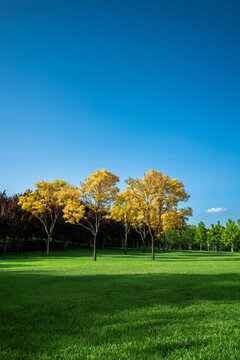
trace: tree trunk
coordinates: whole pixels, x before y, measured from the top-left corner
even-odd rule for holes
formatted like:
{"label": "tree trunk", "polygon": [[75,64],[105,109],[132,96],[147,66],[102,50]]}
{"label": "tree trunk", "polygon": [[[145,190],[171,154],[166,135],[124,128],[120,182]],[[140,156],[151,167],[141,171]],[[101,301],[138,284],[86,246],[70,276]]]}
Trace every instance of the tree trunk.
{"label": "tree trunk", "polygon": [[94,246],[92,239],[90,239],[89,242],[89,243],[91,250]]}
{"label": "tree trunk", "polygon": [[150,232],[152,243],[152,260],[155,260],[155,253],[154,242],[154,238],[151,232]]}
{"label": "tree trunk", "polygon": [[202,243],[200,243],[200,251],[202,251]]}
{"label": "tree trunk", "polygon": [[180,243],[179,247],[179,250],[182,250],[182,245]]}
{"label": "tree trunk", "polygon": [[232,244],[231,245],[231,252],[233,253],[234,252],[234,248]]}
{"label": "tree trunk", "polygon": [[147,252],[146,251],[145,238],[142,238],[143,249],[143,253]]}
{"label": "tree trunk", "polygon": [[93,261],[96,261],[96,240],[97,234],[95,234],[94,237],[94,241],[93,248],[94,246],[93,257]]}
{"label": "tree trunk", "polygon": [[50,237],[48,237],[46,245],[47,250],[46,253],[47,258],[49,255],[50,239]]}
{"label": "tree trunk", "polygon": [[154,238],[152,238],[152,260],[155,260],[155,253],[154,242]]}
{"label": "tree trunk", "polygon": [[190,244],[188,245],[189,251],[192,250],[192,244]]}
{"label": "tree trunk", "polygon": [[125,225],[125,230],[124,245],[124,253],[126,256],[127,252],[127,234],[128,236],[127,232],[127,228]]}

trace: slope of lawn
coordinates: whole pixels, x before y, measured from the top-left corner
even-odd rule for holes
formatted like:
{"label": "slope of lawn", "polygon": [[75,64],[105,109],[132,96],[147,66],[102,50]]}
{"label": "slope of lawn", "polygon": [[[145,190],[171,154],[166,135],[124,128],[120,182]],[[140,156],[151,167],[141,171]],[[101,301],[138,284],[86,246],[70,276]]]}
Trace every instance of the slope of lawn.
{"label": "slope of lawn", "polygon": [[87,250],[73,250],[66,252],[52,252],[48,259],[41,253],[28,253],[17,255],[0,256],[0,359],[16,360],[94,359],[100,360],[129,359],[240,359],[240,254],[187,251],[157,252],[156,261],[152,262],[150,253],[143,254],[139,251],[130,251],[125,257],[121,251],[98,251],[97,263],[92,261],[91,252]]}

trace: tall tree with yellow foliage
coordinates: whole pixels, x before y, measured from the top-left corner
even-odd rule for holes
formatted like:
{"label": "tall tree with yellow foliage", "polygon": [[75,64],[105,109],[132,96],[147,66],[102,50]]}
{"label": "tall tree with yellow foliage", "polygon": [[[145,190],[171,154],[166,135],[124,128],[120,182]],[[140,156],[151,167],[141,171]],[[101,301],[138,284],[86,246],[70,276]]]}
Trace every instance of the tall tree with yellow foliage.
{"label": "tall tree with yellow foliage", "polygon": [[174,215],[178,210],[178,206],[179,202],[188,200],[189,196],[185,191],[183,183],[178,181],[177,179],[170,179],[170,177],[152,169],[145,174],[141,180],[129,178],[127,181],[128,188],[131,192],[132,196],[131,201],[135,209],[137,209],[137,219],[143,221],[148,227],[152,242],[152,259],[155,260],[155,255],[154,242],[156,235],[162,231],[164,224],[164,217],[170,216],[172,211]]}
{"label": "tall tree with yellow foliage", "polygon": [[19,204],[22,208],[22,209],[26,210],[35,216],[42,224],[47,236],[46,245],[46,255],[49,256],[50,239],[52,235],[56,222],[64,206],[69,193],[69,189],[73,189],[66,181],[60,180],[54,180],[56,181],[49,182],[43,181],[35,184],[36,190],[27,192],[23,195],[19,197]]}
{"label": "tall tree with yellow foliage", "polygon": [[[93,260],[96,261],[96,242],[100,224],[103,217],[107,216],[119,190],[115,184],[119,181],[119,177],[104,169],[102,171],[98,170],[86,178],[79,189],[77,196],[74,198],[68,200],[63,210],[65,220],[70,223],[80,225],[90,231],[93,236]],[[94,215],[92,221],[86,217],[86,209],[89,209]]]}

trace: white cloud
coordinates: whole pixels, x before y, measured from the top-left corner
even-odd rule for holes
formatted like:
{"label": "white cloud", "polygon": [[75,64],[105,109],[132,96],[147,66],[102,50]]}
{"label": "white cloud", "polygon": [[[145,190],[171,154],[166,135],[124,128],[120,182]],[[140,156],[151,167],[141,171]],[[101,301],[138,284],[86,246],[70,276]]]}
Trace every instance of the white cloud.
{"label": "white cloud", "polygon": [[221,207],[217,208],[211,208],[206,211],[206,213],[217,213],[226,212],[229,210],[225,208],[219,208]]}

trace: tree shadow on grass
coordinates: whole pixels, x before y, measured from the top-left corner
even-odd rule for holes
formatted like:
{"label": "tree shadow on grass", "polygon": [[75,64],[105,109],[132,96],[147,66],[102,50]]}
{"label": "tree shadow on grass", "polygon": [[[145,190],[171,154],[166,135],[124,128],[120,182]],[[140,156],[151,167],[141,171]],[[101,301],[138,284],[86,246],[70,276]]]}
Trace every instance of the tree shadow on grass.
{"label": "tree shadow on grass", "polygon": [[[49,258],[46,257],[45,251],[25,252],[17,254],[17,253],[10,252],[6,255],[0,254],[0,262],[11,261],[23,262],[39,260],[46,259],[86,258],[92,259],[93,253],[93,249],[70,249],[66,251],[62,250],[50,250],[50,254]],[[162,259],[167,261],[171,259],[172,260],[176,261],[180,259],[195,260],[201,260],[206,258],[212,260],[212,259],[223,258],[226,260],[235,260],[240,259],[240,253],[222,252],[211,252],[195,250],[160,250],[156,249],[155,252],[156,256],[156,260]],[[145,253],[140,249],[129,249],[127,254],[125,255],[122,249],[105,249],[107,250],[97,249],[97,258],[106,258],[133,259],[137,260],[150,259],[151,261],[151,250],[147,249]]]}
{"label": "tree shadow on grass", "polygon": [[[236,254],[229,253],[225,254],[215,253],[211,253],[210,255],[203,253],[196,254],[185,252],[187,253],[176,253],[170,252],[166,253],[163,251],[157,251],[155,254],[155,262],[159,261],[163,262],[174,261],[176,262],[181,261],[212,261],[210,262],[217,261],[240,261],[240,254],[234,253]],[[118,259],[133,259],[137,261],[148,260],[152,261],[152,257],[151,253],[142,253],[134,254],[130,253],[126,254],[114,254],[113,252],[112,257]]]}
{"label": "tree shadow on grass", "polygon": [[82,249],[78,250],[66,250],[68,251],[60,250],[55,250],[50,251],[49,257],[46,257],[46,253],[43,251],[30,252],[26,252],[18,253],[20,254],[10,252],[5,255],[4,256],[1,252],[0,255],[0,265],[2,261],[3,263],[10,262],[22,262],[37,261],[45,259],[46,260],[62,259],[81,258],[92,257],[92,250],[88,249]]}
{"label": "tree shadow on grass", "polygon": [[22,268],[26,268],[24,267],[30,268],[35,266],[32,264],[28,264],[14,263],[8,264],[10,263],[5,263],[1,264],[0,262],[0,270],[1,268],[4,269],[10,269],[17,268],[15,269]]}
{"label": "tree shadow on grass", "polygon": [[[51,358],[53,353],[61,353],[66,346],[74,351],[83,352],[76,359],[86,359],[87,355],[96,352],[96,358],[107,359],[112,359],[110,349],[115,343],[120,349],[129,343],[134,345],[129,349],[130,359],[135,359],[134,354],[138,354],[138,359],[144,359],[152,356],[159,352],[159,358],[163,358],[168,354],[177,350],[203,346],[205,340],[193,335],[199,332],[199,322],[203,322],[201,326],[207,326],[213,315],[210,311],[213,307],[216,315],[224,322],[229,315],[218,310],[219,306],[234,307],[232,314],[239,311],[240,306],[236,307],[240,298],[240,276],[234,273],[213,275],[156,273],[140,274],[106,275],[60,276],[42,271],[40,274],[22,270],[18,273],[9,272],[9,277],[0,277],[0,292],[5,295],[0,298],[0,329],[2,348],[10,354],[14,349],[18,351],[18,359],[46,358],[46,354]],[[188,330],[185,339],[181,334],[187,326]],[[150,340],[155,338],[160,340],[154,345]],[[101,353],[103,344],[107,354]],[[60,359],[71,359],[68,354]],[[174,331],[176,340],[171,336]],[[143,347],[144,343],[150,344]]]}

